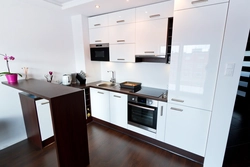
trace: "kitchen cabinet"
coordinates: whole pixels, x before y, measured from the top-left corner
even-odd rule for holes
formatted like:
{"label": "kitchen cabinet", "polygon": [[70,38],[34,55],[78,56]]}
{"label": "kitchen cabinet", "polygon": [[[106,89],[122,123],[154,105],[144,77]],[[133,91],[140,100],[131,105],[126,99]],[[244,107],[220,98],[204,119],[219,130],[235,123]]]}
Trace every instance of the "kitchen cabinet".
{"label": "kitchen cabinet", "polygon": [[128,102],[127,95],[125,94],[123,94],[115,92],[110,92],[110,123],[111,123],[124,128],[126,129],[127,127],[127,100]]}
{"label": "kitchen cabinet", "polygon": [[138,55],[149,55],[160,56],[165,57],[166,53],[166,48],[167,28],[167,19],[160,19],[158,20],[139,22],[136,23],[136,49],[135,54]]}
{"label": "kitchen cabinet", "polygon": [[166,143],[185,150],[204,157],[205,153],[207,139],[211,112],[204,110],[197,109],[189,107],[179,106],[181,105],[168,104],[167,111],[166,122],[165,137],[165,141]]}
{"label": "kitchen cabinet", "polygon": [[135,62],[135,44],[118,44],[114,45],[110,45],[110,61],[115,62]]}
{"label": "kitchen cabinet", "polygon": [[174,9],[175,10],[179,10],[198,7],[209,5],[217,4],[225,2],[229,2],[229,0],[184,0],[186,1],[180,0],[175,0]]}
{"label": "kitchen cabinet", "polygon": [[110,122],[110,114],[109,109],[110,111],[109,102],[109,91],[103,90],[102,89],[90,88],[91,107],[92,111],[92,116],[96,118],[100,119],[107,122]]}
{"label": "kitchen cabinet", "polygon": [[135,43],[135,23],[131,23],[129,24],[120,25],[114,26],[110,26],[109,29],[109,38],[110,44],[114,44],[129,43]]}
{"label": "kitchen cabinet", "polygon": [[212,106],[219,63],[222,45],[228,6],[225,2],[221,4],[208,6],[184,10],[175,11],[174,15],[174,19],[171,54],[170,74],[169,78],[168,95],[169,103],[182,105],[212,111]]}
{"label": "kitchen cabinet", "polygon": [[116,25],[118,25],[130,23],[134,23],[135,21],[135,9],[128,9],[130,10],[125,10],[121,11],[108,14],[109,26]]}
{"label": "kitchen cabinet", "polygon": [[165,142],[165,131],[166,123],[167,107],[167,102],[163,102],[159,101],[158,103],[158,107],[157,122],[157,128],[156,139],[160,141]]}
{"label": "kitchen cabinet", "polygon": [[100,27],[102,28],[89,29],[89,36],[90,44],[106,43],[109,43],[109,28],[107,27]]}
{"label": "kitchen cabinet", "polygon": [[43,141],[53,136],[54,136],[53,129],[52,121],[51,117],[49,101],[45,99],[35,100],[37,112],[39,125],[40,129],[41,137],[42,141]]}
{"label": "kitchen cabinet", "polygon": [[89,26],[90,29],[95,28],[105,27],[108,26],[108,15],[98,15],[100,16],[90,17],[88,18]]}
{"label": "kitchen cabinet", "polygon": [[173,15],[174,1],[172,0],[164,2],[145,6],[136,8],[136,22],[146,21],[151,20],[160,19],[169,17],[173,17]]}

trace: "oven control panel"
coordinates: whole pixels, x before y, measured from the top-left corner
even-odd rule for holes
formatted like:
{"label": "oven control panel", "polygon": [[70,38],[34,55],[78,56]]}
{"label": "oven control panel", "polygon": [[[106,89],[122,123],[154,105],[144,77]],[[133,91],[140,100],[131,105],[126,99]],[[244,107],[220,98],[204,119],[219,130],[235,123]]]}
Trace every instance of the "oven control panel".
{"label": "oven control panel", "polygon": [[132,102],[140,104],[144,104],[144,105],[157,107],[158,105],[158,104],[157,100],[148,99],[143,97],[131,95],[128,95],[128,102]]}

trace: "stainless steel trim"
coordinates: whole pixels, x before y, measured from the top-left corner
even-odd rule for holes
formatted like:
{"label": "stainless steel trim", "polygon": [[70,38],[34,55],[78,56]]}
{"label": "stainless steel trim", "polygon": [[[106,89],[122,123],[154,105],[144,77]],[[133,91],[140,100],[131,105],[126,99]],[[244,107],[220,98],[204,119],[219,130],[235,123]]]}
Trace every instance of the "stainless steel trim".
{"label": "stainless steel trim", "polygon": [[101,42],[103,40],[95,40],[95,42]]}
{"label": "stainless steel trim", "polygon": [[98,91],[99,94],[103,94],[105,93],[101,92]]}
{"label": "stainless steel trim", "polygon": [[170,109],[182,112],[183,110],[184,109],[174,108],[176,107],[171,107]]}
{"label": "stainless steel trim", "polygon": [[154,51],[146,51],[143,53],[154,53]]}
{"label": "stainless steel trim", "polygon": [[121,96],[114,95],[114,97],[121,98]]}
{"label": "stainless steel trim", "polygon": [[100,26],[102,24],[94,24],[94,26]]}
{"label": "stainless steel trim", "polygon": [[173,98],[170,100],[178,102],[182,102],[183,104],[184,100],[183,100]]}
{"label": "stainless steel trim", "polygon": [[160,15],[161,14],[157,14],[153,15],[148,16],[151,18],[155,17],[159,17]]}
{"label": "stainless steel trim", "polygon": [[125,42],[125,40],[117,40],[117,42]]}
{"label": "stainless steel trim", "polygon": [[125,20],[118,20],[117,23],[125,22]]}
{"label": "stainless steel trim", "polygon": [[197,3],[209,1],[207,0],[195,0],[190,3],[194,4]]}
{"label": "stainless steel trim", "polygon": [[109,48],[109,43],[101,43],[99,44],[90,44],[90,48]]}
{"label": "stainless steel trim", "polygon": [[126,59],[116,59],[119,60],[123,60],[124,61]]}
{"label": "stainless steel trim", "polygon": [[41,103],[41,105],[44,105],[50,103],[48,102],[45,102]]}
{"label": "stainless steel trim", "polygon": [[151,132],[154,133],[156,133],[156,129],[155,129],[142,125],[129,121],[128,120],[128,124],[138,127]]}
{"label": "stainless steel trim", "polygon": [[130,103],[128,103],[128,105],[136,107],[143,109],[150,110],[150,111],[154,111],[155,109],[142,106]]}
{"label": "stainless steel trim", "polygon": [[163,116],[163,106],[161,106],[161,116]]}

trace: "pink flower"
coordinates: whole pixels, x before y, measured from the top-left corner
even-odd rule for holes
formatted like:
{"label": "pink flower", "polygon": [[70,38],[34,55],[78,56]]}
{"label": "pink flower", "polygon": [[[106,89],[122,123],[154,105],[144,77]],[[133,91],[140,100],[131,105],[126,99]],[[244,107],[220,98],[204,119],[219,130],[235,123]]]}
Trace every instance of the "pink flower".
{"label": "pink flower", "polygon": [[4,56],[4,60],[8,60],[8,56]]}
{"label": "pink flower", "polygon": [[52,75],[54,73],[51,71],[49,71],[49,75]]}
{"label": "pink flower", "polygon": [[11,56],[10,55],[9,60],[15,60],[15,57]]}

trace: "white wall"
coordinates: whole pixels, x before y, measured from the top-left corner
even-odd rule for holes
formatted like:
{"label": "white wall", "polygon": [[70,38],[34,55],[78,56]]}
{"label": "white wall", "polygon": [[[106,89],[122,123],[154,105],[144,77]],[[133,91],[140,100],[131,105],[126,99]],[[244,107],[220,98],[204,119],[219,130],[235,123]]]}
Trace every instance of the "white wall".
{"label": "white wall", "polygon": [[[212,113],[209,133],[206,153],[205,158],[204,167],[218,167],[222,166],[230,126],[233,110],[241,69],[247,41],[248,34],[250,29],[250,0],[230,0],[230,2],[225,34],[220,63],[218,78],[216,88]],[[227,63],[235,63],[235,70],[233,76],[224,76],[225,68]]]}
{"label": "white wall", "polygon": [[[48,71],[54,71],[54,80],[61,80],[61,74],[75,72],[75,65],[71,18],[63,13],[59,7],[50,4],[42,0],[0,0],[0,18],[1,22],[0,29],[0,53],[6,53],[15,56],[16,60],[10,62],[11,71],[16,72],[23,73],[22,67],[28,67],[29,78],[34,78],[46,81],[43,75],[48,73]],[[1,108],[0,115],[0,149],[2,149],[26,138],[26,134],[19,100],[18,91],[1,84],[0,85],[0,104]],[[0,56],[0,71],[6,71],[7,68],[4,60]],[[4,76],[0,78],[0,82],[7,80]]]}
{"label": "white wall", "polygon": [[106,62],[102,62],[101,65],[101,79],[104,81],[109,81],[111,77],[111,73],[106,72],[110,70],[116,71],[115,72],[116,81],[119,83],[126,81],[141,82],[143,86],[152,87],[156,88],[167,89],[168,85],[169,71],[169,64],[161,63],[118,63]]}

